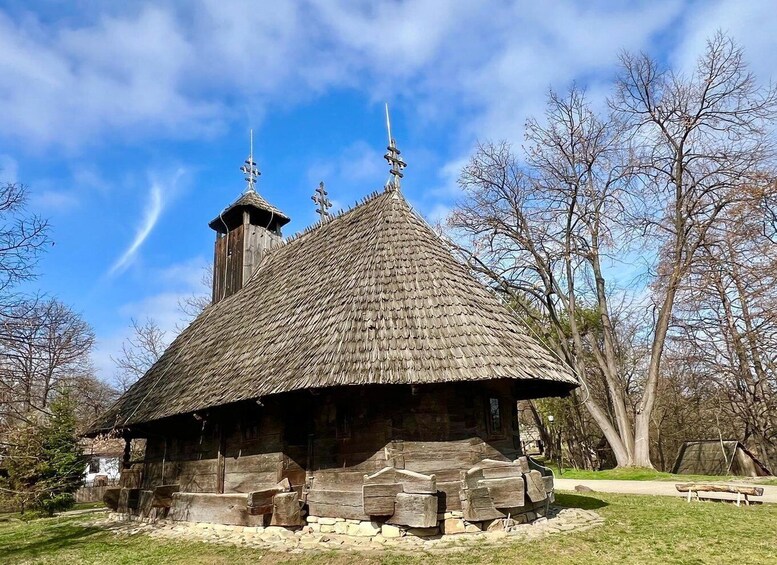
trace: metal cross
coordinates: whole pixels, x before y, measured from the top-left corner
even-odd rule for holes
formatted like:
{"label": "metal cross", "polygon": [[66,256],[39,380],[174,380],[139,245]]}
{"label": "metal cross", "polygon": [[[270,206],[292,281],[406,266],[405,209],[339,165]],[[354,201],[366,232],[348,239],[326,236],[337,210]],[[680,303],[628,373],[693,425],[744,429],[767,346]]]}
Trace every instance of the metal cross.
{"label": "metal cross", "polygon": [[255,185],[258,178],[261,174],[253,157],[253,131],[251,128],[250,133],[250,151],[248,159],[246,159],[240,169],[244,173],[247,184],[246,192],[255,191]]}
{"label": "metal cross", "polygon": [[328,210],[332,207],[332,203],[328,198],[328,193],[324,187],[324,183],[323,180],[315,190],[315,194],[310,198],[317,205],[316,212],[320,217],[321,222],[325,220],[330,216]]}
{"label": "metal cross", "polygon": [[400,180],[403,176],[402,170],[407,166],[400,156],[400,151],[396,146],[395,140],[391,135],[390,122],[388,104],[385,105],[386,115],[386,121],[388,134],[389,144],[387,148],[387,152],[384,157],[391,167],[390,172],[393,178],[386,185],[386,190],[398,190],[400,187]]}

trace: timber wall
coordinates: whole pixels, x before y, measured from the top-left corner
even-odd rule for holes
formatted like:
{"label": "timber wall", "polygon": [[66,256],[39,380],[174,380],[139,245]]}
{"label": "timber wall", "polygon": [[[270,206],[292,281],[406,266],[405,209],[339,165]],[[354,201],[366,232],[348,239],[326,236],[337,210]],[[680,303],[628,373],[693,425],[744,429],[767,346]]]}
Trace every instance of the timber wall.
{"label": "timber wall", "polygon": [[[352,518],[361,517],[361,492],[364,474],[372,474],[388,466],[437,476],[440,511],[459,510],[460,474],[487,458],[510,462],[520,454],[514,396],[510,381],[492,381],[481,383],[456,383],[440,385],[346,387],[281,395],[261,400],[262,404],[248,402],[194,417],[189,416],[149,429],[141,482],[143,490],[166,484],[179,484],[181,492],[208,493],[246,493],[277,484],[287,478],[293,490],[306,495],[313,514],[327,516],[353,505]],[[499,398],[499,429],[489,425],[489,398]]]}

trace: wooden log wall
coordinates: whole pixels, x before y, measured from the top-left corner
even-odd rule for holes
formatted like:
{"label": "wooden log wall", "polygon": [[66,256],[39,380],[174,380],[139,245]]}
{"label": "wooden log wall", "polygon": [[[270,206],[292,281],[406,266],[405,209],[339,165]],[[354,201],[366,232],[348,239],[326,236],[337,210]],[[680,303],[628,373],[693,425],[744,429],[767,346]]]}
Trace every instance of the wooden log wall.
{"label": "wooden log wall", "polygon": [[[148,439],[142,487],[148,490],[160,485],[180,484],[181,492],[224,493],[247,493],[271,488],[284,478],[310,507],[310,514],[327,516],[351,507],[347,517],[366,519],[362,505],[363,476],[390,466],[437,477],[439,511],[460,510],[460,474],[485,459],[509,461],[519,456],[516,425],[513,416],[514,394],[508,381],[493,381],[484,383],[458,383],[424,386],[354,387],[288,394],[236,405],[204,414],[204,423],[189,416],[155,429]],[[488,398],[500,398],[500,430],[488,426]]]}

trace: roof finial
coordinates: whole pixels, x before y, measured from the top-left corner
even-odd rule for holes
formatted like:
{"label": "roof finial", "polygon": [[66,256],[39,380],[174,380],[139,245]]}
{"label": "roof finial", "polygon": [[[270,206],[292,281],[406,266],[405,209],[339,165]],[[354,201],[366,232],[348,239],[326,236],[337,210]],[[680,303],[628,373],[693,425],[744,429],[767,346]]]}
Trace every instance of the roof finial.
{"label": "roof finial", "polygon": [[329,214],[328,210],[332,207],[332,203],[328,198],[328,193],[325,189],[323,180],[315,190],[315,194],[311,198],[316,205],[317,205],[316,212],[320,217],[320,221],[323,221],[329,218]]}
{"label": "roof finial", "polygon": [[255,185],[258,178],[261,174],[253,157],[253,130],[250,128],[250,151],[248,159],[246,159],[243,165],[240,169],[244,174],[247,185],[245,192],[255,192]]}
{"label": "roof finial", "polygon": [[400,186],[400,180],[403,176],[402,170],[407,166],[400,156],[401,152],[397,149],[395,141],[391,134],[389,111],[387,102],[385,106],[387,128],[389,144],[387,148],[387,153],[383,156],[391,166],[390,173],[392,177],[386,185],[386,191],[392,191],[399,190]]}

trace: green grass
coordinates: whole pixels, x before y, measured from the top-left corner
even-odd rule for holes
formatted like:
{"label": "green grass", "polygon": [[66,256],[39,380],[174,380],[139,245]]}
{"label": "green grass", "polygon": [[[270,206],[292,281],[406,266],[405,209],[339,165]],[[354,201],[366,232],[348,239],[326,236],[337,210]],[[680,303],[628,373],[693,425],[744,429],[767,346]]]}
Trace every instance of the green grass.
{"label": "green grass", "polygon": [[777,485],[777,478],[772,477],[764,478],[758,478],[730,476],[696,475],[679,475],[658,471],[654,469],[635,467],[620,468],[598,471],[581,470],[564,467],[561,471],[556,464],[547,464],[555,473],[556,477],[583,480],[620,480],[690,482],[694,481],[717,482],[731,482],[729,481],[748,483],[752,482],[760,484]]}
{"label": "green grass", "polygon": [[594,564],[653,563],[709,564],[722,563],[776,563],[775,542],[777,538],[777,505],[759,505],[748,507],[713,502],[687,503],[681,498],[604,494],[592,496],[558,494],[558,504],[594,509],[605,518],[607,524],[586,531],[551,536],[535,542],[517,541],[494,547],[476,546],[466,553],[428,555],[419,550],[415,554],[330,552],[302,555],[294,555],[196,542],[168,541],[142,535],[126,536],[88,526],[89,515],[40,519],[26,522],[10,519],[0,522],[0,563],[85,564],[134,564],[156,563],[189,564],[300,563],[314,565],[326,563],[346,564],[357,561],[362,565],[380,564],[431,563],[438,565],[458,563],[559,563]]}

